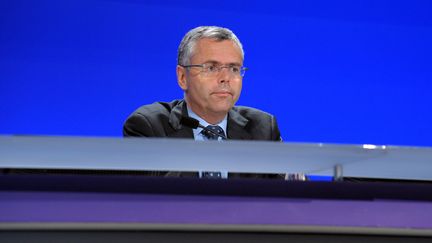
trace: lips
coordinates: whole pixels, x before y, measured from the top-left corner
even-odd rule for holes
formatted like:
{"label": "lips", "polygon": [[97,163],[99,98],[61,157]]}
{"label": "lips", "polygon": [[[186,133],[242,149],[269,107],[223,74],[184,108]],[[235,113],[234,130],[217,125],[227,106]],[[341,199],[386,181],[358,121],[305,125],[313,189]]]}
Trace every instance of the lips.
{"label": "lips", "polygon": [[226,96],[231,95],[232,97],[232,92],[223,90],[221,91],[216,91],[211,93],[211,94],[219,96]]}

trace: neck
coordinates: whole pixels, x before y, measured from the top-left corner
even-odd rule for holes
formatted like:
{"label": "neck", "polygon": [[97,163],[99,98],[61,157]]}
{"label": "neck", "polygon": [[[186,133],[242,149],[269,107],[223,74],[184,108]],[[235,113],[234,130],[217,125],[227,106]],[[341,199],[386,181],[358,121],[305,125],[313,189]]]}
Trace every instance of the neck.
{"label": "neck", "polygon": [[215,125],[220,123],[225,118],[226,114],[224,114],[220,116],[212,116],[206,115],[208,116],[204,115],[205,116],[198,114],[196,115],[198,115],[203,119],[210,124]]}
{"label": "neck", "polygon": [[218,124],[223,121],[227,114],[227,113],[224,112],[218,113],[211,112],[195,108],[194,107],[187,104],[188,105],[188,109],[191,110],[197,115],[208,123],[214,125]]}

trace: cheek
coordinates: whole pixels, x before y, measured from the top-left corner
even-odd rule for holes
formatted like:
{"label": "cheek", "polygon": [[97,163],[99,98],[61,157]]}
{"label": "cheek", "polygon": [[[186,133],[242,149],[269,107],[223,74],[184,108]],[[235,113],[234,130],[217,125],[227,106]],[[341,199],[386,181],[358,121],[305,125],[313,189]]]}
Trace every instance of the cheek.
{"label": "cheek", "polygon": [[242,88],[242,81],[239,81],[237,82],[232,86],[235,90],[238,96],[240,95]]}
{"label": "cheek", "polygon": [[199,97],[205,98],[205,97],[209,96],[210,91],[209,93],[210,88],[205,83],[196,81],[196,82],[189,86],[189,91],[191,91],[192,92],[194,96]]}

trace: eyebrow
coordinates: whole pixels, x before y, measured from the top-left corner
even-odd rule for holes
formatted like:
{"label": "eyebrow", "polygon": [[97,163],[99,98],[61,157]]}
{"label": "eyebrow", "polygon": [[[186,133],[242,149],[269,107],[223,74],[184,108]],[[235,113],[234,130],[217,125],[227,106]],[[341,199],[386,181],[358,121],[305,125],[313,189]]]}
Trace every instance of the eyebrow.
{"label": "eyebrow", "polygon": [[243,65],[237,62],[232,62],[227,64],[223,64],[217,61],[213,60],[207,60],[209,61],[205,61],[204,63],[209,64],[226,65],[232,65],[237,66],[241,66]]}

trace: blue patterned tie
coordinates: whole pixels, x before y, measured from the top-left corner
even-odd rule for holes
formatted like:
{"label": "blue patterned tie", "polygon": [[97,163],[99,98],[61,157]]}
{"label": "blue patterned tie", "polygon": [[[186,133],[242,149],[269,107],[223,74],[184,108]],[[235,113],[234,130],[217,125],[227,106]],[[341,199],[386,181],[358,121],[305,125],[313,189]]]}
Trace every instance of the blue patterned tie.
{"label": "blue patterned tie", "polygon": [[216,134],[211,133],[211,132],[204,130],[203,129],[201,133],[210,140],[218,140],[219,136],[215,135],[218,134],[221,134],[219,135],[225,136],[224,130],[219,126],[216,126],[210,125],[206,127],[207,129],[211,130],[216,133]]}

